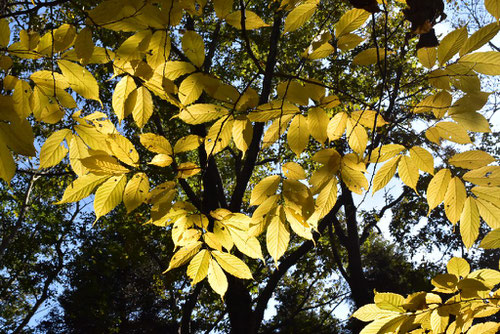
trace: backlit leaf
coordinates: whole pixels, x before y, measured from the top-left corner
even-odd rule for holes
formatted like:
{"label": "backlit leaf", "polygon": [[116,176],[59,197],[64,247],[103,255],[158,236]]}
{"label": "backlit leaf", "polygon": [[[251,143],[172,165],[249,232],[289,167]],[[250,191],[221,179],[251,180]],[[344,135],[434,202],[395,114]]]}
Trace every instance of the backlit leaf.
{"label": "backlit leaf", "polygon": [[429,213],[443,201],[447,190],[448,185],[451,179],[451,173],[449,169],[442,169],[437,172],[429,183],[427,190],[427,200],[429,207]]}
{"label": "backlit leaf", "polygon": [[444,198],[444,202],[445,212],[448,219],[454,224],[459,221],[466,199],[466,190],[464,185],[461,180],[457,177],[453,177],[450,181],[447,188]]}
{"label": "backlit leaf", "polygon": [[73,90],[83,97],[87,99],[92,99],[100,102],[99,95],[99,88],[96,80],[92,74],[89,71],[77,64],[66,60],[59,60],[58,64],[64,76],[69,84]]}
{"label": "backlit leaf", "polygon": [[122,200],[123,193],[126,183],[126,178],[125,174],[120,176],[115,176],[111,177],[98,188],[95,194],[94,203],[94,209],[96,216],[96,222],[100,217],[105,215],[117,206]]}

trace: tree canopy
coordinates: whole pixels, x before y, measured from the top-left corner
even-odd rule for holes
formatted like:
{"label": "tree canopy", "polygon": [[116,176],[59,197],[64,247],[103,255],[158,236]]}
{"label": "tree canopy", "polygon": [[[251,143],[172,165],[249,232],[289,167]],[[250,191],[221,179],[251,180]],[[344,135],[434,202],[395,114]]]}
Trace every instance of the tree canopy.
{"label": "tree canopy", "polygon": [[[3,292],[24,287],[26,317],[11,329],[19,333],[48,295],[47,290],[62,270],[66,252],[77,245],[88,252],[92,260],[76,258],[71,263],[75,285],[82,281],[86,271],[106,271],[105,260],[130,280],[122,286],[96,280],[66,294],[65,307],[80,312],[74,302],[85,297],[85,289],[101,295],[103,306],[123,327],[87,327],[88,331],[133,331],[139,327],[184,333],[213,329],[235,333],[280,332],[297,321],[305,326],[309,315],[324,333],[339,329],[336,321],[327,320],[330,305],[324,301],[341,299],[346,289],[356,308],[350,330],[365,333],[495,333],[500,324],[487,318],[499,311],[498,262],[490,268],[474,266],[474,249],[500,249],[500,168],[488,112],[497,88],[491,81],[500,74],[500,53],[493,40],[500,29],[500,1],[484,0],[485,21],[455,27],[442,37],[437,31],[463,4],[431,0],[353,0],[344,2],[331,0],[236,1],[230,0],[108,0],[100,1],[58,0],[5,4],[0,10],[0,63],[2,82],[0,124],[0,174],[3,198],[2,230],[0,258],[11,274],[1,278]],[[444,273],[431,278],[436,268],[414,268],[406,262],[411,250],[400,251],[375,233],[387,211],[392,211],[391,231],[401,249],[423,242],[462,251],[462,257],[451,257]],[[83,226],[124,225],[89,234],[72,245],[67,239],[79,233],[72,226],[77,214],[92,215]],[[13,241],[29,244],[46,235],[52,248],[30,247],[25,261],[20,261]],[[45,265],[41,271],[49,278],[42,282],[21,274],[28,264]],[[281,301],[275,321],[265,322],[265,312],[273,297]],[[433,235],[414,236],[409,229],[426,223]],[[151,321],[150,316],[170,306],[169,321]],[[124,288],[144,290],[143,299],[130,299]],[[31,235],[26,219],[39,222]],[[164,299],[156,301],[157,288],[165,291]],[[13,315],[20,310],[7,308],[1,311]],[[343,279],[327,284],[334,274]],[[120,257],[129,253],[130,265]],[[196,312],[197,304],[209,312]],[[33,185],[42,177],[43,187]],[[181,298],[183,307],[172,306]],[[147,255],[161,251],[162,257]],[[99,317],[82,311],[85,317]]]}

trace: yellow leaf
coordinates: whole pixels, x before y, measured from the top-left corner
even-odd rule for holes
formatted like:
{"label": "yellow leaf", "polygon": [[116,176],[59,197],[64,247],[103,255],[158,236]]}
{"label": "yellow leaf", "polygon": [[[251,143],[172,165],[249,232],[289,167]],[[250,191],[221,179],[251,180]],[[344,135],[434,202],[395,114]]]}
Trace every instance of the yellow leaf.
{"label": "yellow leaf", "polygon": [[429,183],[427,190],[427,200],[429,207],[429,213],[443,201],[447,190],[448,185],[451,179],[451,173],[449,169],[442,169],[437,172]]}
{"label": "yellow leaf", "polygon": [[476,203],[478,207],[480,215],[485,222],[493,229],[500,228],[500,208],[494,204],[488,201],[484,200],[480,198],[476,198]]}
{"label": "yellow leaf", "polygon": [[153,112],[153,102],[151,94],[148,89],[143,86],[141,86],[132,91],[128,96],[125,105],[126,114],[130,110],[133,116],[134,120],[139,128],[143,128],[151,116]]}
{"label": "yellow leaf", "polygon": [[352,63],[355,65],[360,65],[365,66],[375,64],[381,61],[386,57],[386,53],[385,50],[381,49],[374,48],[370,48],[365,50],[364,50],[357,54],[353,59]]}
{"label": "yellow leaf", "polygon": [[462,126],[467,130],[475,132],[487,133],[491,133],[490,125],[487,119],[482,115],[477,112],[473,111],[467,111],[469,112],[464,112],[453,114],[451,115],[452,119]]}
{"label": "yellow leaf", "polygon": [[431,153],[425,149],[421,147],[417,146],[415,146],[410,149],[410,156],[415,164],[419,169],[432,175],[434,175],[434,159]]}
{"label": "yellow leaf", "polygon": [[294,116],[292,113],[287,115],[283,115],[283,117],[279,117],[273,120],[272,124],[269,127],[264,134],[262,142],[262,148],[264,149],[271,146],[277,140],[279,136],[284,134],[288,125],[290,121]]}
{"label": "yellow leaf", "polygon": [[199,147],[203,141],[203,138],[199,136],[195,135],[188,135],[181,138],[175,143],[174,148],[174,152],[175,154],[179,153],[186,152],[193,150]]}
{"label": "yellow leaf", "polygon": [[9,22],[5,19],[1,19],[0,22],[0,46],[3,47],[7,47],[10,41],[10,29]]}
{"label": "yellow leaf", "polygon": [[[494,322],[487,322],[483,323],[477,324],[471,327],[467,332],[467,334],[493,334],[497,333],[500,329],[500,323]],[[499,17],[500,15],[500,9],[498,9],[497,12],[497,17]],[[500,8],[499,4],[497,7]],[[487,3],[488,0],[486,0]]]}
{"label": "yellow leaf", "polygon": [[208,281],[213,290],[218,293],[222,298],[227,290],[228,286],[227,278],[220,266],[214,259],[210,258],[208,273]]}
{"label": "yellow leaf", "polygon": [[289,179],[296,180],[306,179],[306,174],[303,168],[298,164],[294,162],[286,162],[282,167],[283,175]]}
{"label": "yellow leaf", "polygon": [[280,181],[279,175],[273,175],[265,178],[260,181],[254,188],[251,193],[250,204],[251,206],[258,205],[262,203],[269,197],[275,194],[278,188]]}
{"label": "yellow leaf", "polygon": [[[264,22],[257,14],[249,10],[245,10],[245,30],[251,30],[269,26],[269,25]],[[230,14],[225,18],[227,23],[237,29],[242,29],[241,22],[241,11],[237,11]]]}
{"label": "yellow leaf", "polygon": [[484,52],[478,52],[470,54],[464,56],[459,60],[459,64],[467,66],[477,72],[488,75],[500,75],[500,52],[494,51],[488,51]]}
{"label": "yellow leaf", "polygon": [[466,260],[462,258],[454,257],[452,258],[451,258],[447,264],[447,270],[449,274],[451,274],[455,275],[460,278],[465,278],[470,272],[470,266]]}
{"label": "yellow leaf", "polygon": [[223,19],[225,18],[231,13],[233,5],[233,0],[213,0],[213,3],[214,9],[218,18]]}
{"label": "yellow leaf", "polygon": [[121,135],[118,134],[108,135],[108,142],[113,155],[123,162],[130,166],[136,167],[139,160],[139,156],[133,144],[128,139]]}
{"label": "yellow leaf", "polygon": [[14,175],[16,170],[16,166],[13,158],[9,150],[6,145],[2,142],[0,144],[0,178],[1,178],[8,183],[10,183],[10,181]]}
{"label": "yellow leaf", "polygon": [[92,32],[90,28],[86,27],[79,32],[76,38],[74,46],[76,55],[78,59],[83,63],[81,64],[87,64],[92,56],[94,52],[94,44],[92,38]]}
{"label": "yellow leaf", "polygon": [[247,265],[241,260],[235,256],[228,253],[223,252],[215,250],[216,251],[212,251],[212,256],[216,259],[218,263],[225,271],[238,278],[245,279],[253,279],[251,272]]}
{"label": "yellow leaf", "polygon": [[186,74],[193,73],[196,69],[193,65],[187,62],[179,61],[168,61],[164,69],[164,77],[170,80],[175,80],[180,77]]}
{"label": "yellow leaf", "polygon": [[307,1],[293,9],[288,15],[285,21],[284,29],[284,33],[293,31],[299,28],[307,22],[311,17],[315,13],[318,1]]}
{"label": "yellow leaf", "polygon": [[498,21],[500,18],[500,5],[498,1],[499,0],[486,0],[484,1],[485,7],[489,13],[495,17]]}
{"label": "yellow leaf", "polygon": [[392,158],[396,155],[398,154],[405,149],[405,147],[401,145],[397,144],[389,144],[376,148],[371,152],[371,156],[370,157],[369,162],[374,163],[378,163],[386,161]]}
{"label": "yellow leaf", "polygon": [[99,154],[94,154],[82,159],[81,158],[82,165],[86,168],[91,172],[97,174],[105,174],[109,176],[114,175],[121,175],[129,172],[129,169],[126,168],[119,163],[118,160],[113,157],[108,155],[104,152],[100,151]]}
{"label": "yellow leaf", "polygon": [[251,143],[253,135],[253,128],[251,122],[246,118],[242,119],[238,119],[234,120],[232,130],[232,134],[233,140],[236,146],[240,151],[245,152],[247,151]]}
{"label": "yellow leaf", "polygon": [[453,177],[450,181],[445,194],[444,199],[445,212],[447,217],[453,224],[457,223],[463,210],[466,199],[466,190],[464,185],[461,180],[457,177]]}
{"label": "yellow leaf", "polygon": [[480,187],[475,187],[470,190],[476,195],[476,196],[492,203],[497,206],[500,206],[500,187],[494,187],[478,186]]}
{"label": "yellow leaf", "polygon": [[[266,242],[267,250],[274,260],[276,266],[278,266],[278,261],[285,252],[288,246],[290,238],[290,234],[287,227],[284,223],[283,213],[280,212],[271,219],[267,228],[266,238]],[[276,211],[280,211],[279,209]]]}
{"label": "yellow leaf", "polygon": [[10,149],[16,153],[21,154],[27,156],[36,156],[36,150],[34,146],[34,134],[29,121],[25,119],[20,119],[16,118],[10,121],[10,124],[2,122],[0,122],[0,140],[4,142]]}
{"label": "yellow leaf", "polygon": [[171,270],[179,267],[183,265],[192,259],[198,252],[202,245],[203,244],[199,241],[196,242],[181,248],[175,253],[170,261],[169,266],[163,273],[165,273]]}
{"label": "yellow leaf", "polygon": [[471,197],[467,197],[460,218],[460,233],[465,246],[470,249],[479,235],[479,228],[480,222],[479,211],[475,199]]}
{"label": "yellow leaf", "polygon": [[203,75],[199,73],[195,73],[190,75],[182,81],[179,87],[178,95],[180,102],[184,105],[188,105],[196,101],[201,95],[203,91]]}
{"label": "yellow leaf", "polygon": [[293,104],[286,101],[280,100],[276,100],[263,104],[257,107],[257,111],[251,112],[248,115],[249,120],[253,122],[266,122],[273,119],[283,117],[290,114],[296,114],[300,112],[299,108]]}
{"label": "yellow leaf", "polygon": [[324,109],[320,108],[313,108],[309,110],[307,118],[308,123],[308,127],[312,137],[323,145],[328,138],[327,131],[329,120],[329,118]]}
{"label": "yellow leaf", "polygon": [[486,249],[493,249],[500,248],[500,229],[495,229],[487,234],[483,239],[480,244],[479,247]]}
{"label": "yellow leaf", "polygon": [[205,139],[205,151],[208,156],[212,156],[220,152],[229,145],[231,138],[232,132],[233,120],[231,115],[221,118],[214,123],[210,128]]}
{"label": "yellow leaf", "polygon": [[301,237],[311,241],[313,238],[311,226],[307,222],[305,218],[299,213],[298,213],[293,209],[286,206],[285,205],[284,209],[287,221],[289,222],[290,226],[295,233]]}
{"label": "yellow leaf", "polygon": [[134,91],[137,87],[134,81],[133,77],[129,76],[130,75],[125,75],[117,84],[113,93],[112,100],[112,106],[114,111],[117,116],[119,121],[123,120],[127,116],[125,113],[125,102],[132,91]]}
{"label": "yellow leaf", "polygon": [[190,262],[187,268],[187,274],[192,280],[191,284],[194,285],[205,278],[207,276],[208,272],[209,263],[211,259],[210,252],[203,248],[199,253],[194,256]]}
{"label": "yellow leaf", "polygon": [[109,175],[102,175],[89,174],[78,177],[75,181],[65,189],[62,199],[55,204],[60,204],[67,203],[76,202],[87,197],[92,193],[95,188],[109,178]]}
{"label": "yellow leaf", "polygon": [[84,167],[80,160],[89,156],[88,148],[80,137],[73,135],[70,141],[69,146],[69,153],[70,163],[72,168],[76,175],[80,177],[84,175],[88,172],[88,168]]}
{"label": "yellow leaf", "polygon": [[481,186],[486,186],[491,187],[500,186],[500,166],[486,166],[467,172],[463,177],[464,180]]}
{"label": "yellow leaf", "polygon": [[149,181],[147,176],[143,173],[137,173],[129,180],[125,188],[123,198],[124,203],[128,213],[132,211],[145,201],[149,192]]}
{"label": "yellow leaf", "polygon": [[446,312],[442,312],[440,309],[436,309],[431,311],[430,319],[430,323],[432,331],[435,333],[444,333],[448,325],[449,320],[449,316]]}
{"label": "yellow leaf", "polygon": [[461,125],[451,122],[439,122],[435,127],[438,131],[440,137],[454,142],[460,144],[467,144],[471,143],[470,138],[466,131]]}
{"label": "yellow leaf", "polygon": [[334,176],[323,188],[316,199],[316,211],[318,211],[319,218],[323,218],[327,214],[328,214],[335,204],[337,200],[337,180]]}
{"label": "yellow leaf", "polygon": [[336,114],[335,114],[328,124],[327,130],[328,138],[332,141],[339,139],[343,135],[347,125],[347,114],[344,112],[340,112]]}
{"label": "yellow leaf", "polygon": [[153,157],[153,159],[148,163],[154,165],[161,167],[166,167],[172,164],[173,160],[174,159],[170,156],[165,154],[158,154]]}
{"label": "yellow leaf", "polygon": [[352,9],[345,13],[340,19],[335,26],[335,35],[337,38],[349,33],[361,27],[370,16],[370,13],[362,9]]}
{"label": "yellow leaf", "polygon": [[313,50],[311,49],[307,49],[302,56],[303,57],[312,60],[320,59],[328,57],[328,56],[334,52],[335,52],[335,48],[328,42],[326,42]]}
{"label": "yellow leaf", "polygon": [[302,153],[307,146],[309,139],[310,131],[309,133],[308,123],[306,117],[300,114],[295,116],[290,124],[289,129],[287,133],[287,140],[291,150],[298,156]]}
{"label": "yellow leaf", "polygon": [[64,76],[69,84],[73,90],[83,97],[87,99],[92,99],[100,102],[99,95],[99,88],[96,80],[92,74],[87,70],[79,65],[66,60],[59,60],[58,64]]}
{"label": "yellow leaf", "polygon": [[500,26],[494,22],[483,27],[471,35],[463,45],[460,50],[459,56],[462,56],[478,49],[493,39],[497,34],[500,30]]}
{"label": "yellow leaf", "polygon": [[429,69],[431,69],[435,65],[437,57],[437,49],[434,47],[430,48],[428,47],[424,47],[417,50],[417,56],[421,64],[425,67]]}
{"label": "yellow leaf", "polygon": [[178,165],[177,169],[178,173],[177,177],[180,178],[187,178],[195,175],[201,172],[201,168],[196,165],[196,164],[189,162],[185,162],[187,163],[182,163]]}
{"label": "yellow leaf", "polygon": [[441,41],[437,51],[438,61],[440,65],[442,65],[452,58],[460,49],[464,44],[467,38],[467,28],[463,27],[455,30],[451,32],[446,36]]}
{"label": "yellow leaf", "polygon": [[381,189],[385,187],[393,177],[396,171],[399,162],[401,157],[397,156],[398,157],[393,158],[384,164],[376,173],[373,180],[373,188],[372,193],[374,193]]}
{"label": "yellow leaf", "polygon": [[188,58],[195,66],[200,67],[202,66],[205,59],[204,43],[202,37],[192,30],[187,30],[182,39],[182,48],[185,54]]}
{"label": "yellow leaf", "polygon": [[170,54],[171,43],[170,42],[170,37],[168,36],[166,31],[162,30],[157,30],[153,35],[149,44],[148,49],[151,50],[151,54],[147,54],[146,58],[147,62],[151,67],[156,69],[159,66],[167,62],[167,60]]}
{"label": "yellow leaf", "polygon": [[337,45],[337,47],[343,51],[347,51],[352,49],[359,45],[359,44],[365,40],[366,39],[358,35],[352,33],[348,33],[343,35],[338,38]]}
{"label": "yellow leaf", "polygon": [[179,113],[178,117],[186,123],[195,125],[205,123],[211,121],[227,114],[228,110],[221,106],[216,105],[212,104],[195,104],[185,108]]}
{"label": "yellow leaf", "polygon": [[363,194],[363,189],[366,190],[368,189],[369,185],[368,181],[363,173],[357,170],[350,168],[344,165],[341,170],[341,176],[343,181],[347,186],[350,190],[357,194]]}
{"label": "yellow leaf", "polygon": [[20,119],[28,117],[31,113],[29,98],[32,93],[30,86],[26,81],[22,80],[18,80],[15,84],[15,88],[12,97],[14,104],[14,109],[18,115]]}
{"label": "yellow leaf", "polygon": [[385,310],[381,309],[375,304],[367,304],[358,309],[353,313],[352,317],[354,317],[362,321],[367,322],[375,320],[379,318],[384,318],[395,314],[395,312],[393,311]]}
{"label": "yellow leaf", "polygon": [[43,145],[40,152],[40,164],[39,168],[48,168],[56,165],[65,157],[68,152],[67,148],[61,145],[61,144],[66,137],[71,135],[71,131],[68,129],[64,129],[55,132],[49,136]]}
{"label": "yellow leaf", "polygon": [[305,87],[296,81],[291,81],[287,80],[280,83],[277,87],[278,98],[282,99],[286,99],[286,100],[299,105],[306,106],[309,104],[309,99],[310,97]]}
{"label": "yellow leaf", "polygon": [[479,150],[473,150],[475,151],[470,151],[454,155],[453,157],[449,159],[449,163],[457,167],[468,169],[474,169],[482,167],[487,165],[496,160],[489,154],[483,151]]}
{"label": "yellow leaf", "polygon": [[249,237],[247,233],[233,228],[229,229],[232,240],[239,251],[248,256],[255,259],[263,259],[261,247],[259,241],[254,237]]}
{"label": "yellow leaf", "polygon": [[151,133],[144,133],[140,135],[140,141],[143,146],[150,151],[156,153],[169,155],[173,155],[172,147],[171,146],[167,139],[162,136]]}
{"label": "yellow leaf", "polygon": [[[366,110],[360,110],[352,112],[350,116],[355,121],[367,128],[371,130],[374,126],[378,127],[381,127],[387,124],[388,124],[383,118],[380,114],[373,110],[368,109]],[[376,118],[376,123],[375,121]]]}
{"label": "yellow leaf", "polygon": [[398,294],[392,293],[381,293],[375,292],[374,301],[377,307],[381,309],[386,310],[398,312],[404,312],[404,308],[402,306],[404,302],[404,297]]}
{"label": "yellow leaf", "polygon": [[364,127],[351,118],[347,118],[346,135],[348,139],[349,146],[351,147],[353,151],[361,155],[362,155],[366,148],[368,140],[368,135]]}
{"label": "yellow leaf", "polygon": [[419,177],[419,172],[418,168],[414,162],[413,159],[408,156],[402,156],[399,163],[398,168],[398,173],[402,181],[409,187],[417,191],[416,187]]}
{"label": "yellow leaf", "polygon": [[94,203],[94,209],[96,216],[96,221],[102,216],[106,214],[116,207],[122,200],[124,190],[126,183],[126,178],[125,174],[120,176],[115,176],[111,177],[98,188],[95,194]]}

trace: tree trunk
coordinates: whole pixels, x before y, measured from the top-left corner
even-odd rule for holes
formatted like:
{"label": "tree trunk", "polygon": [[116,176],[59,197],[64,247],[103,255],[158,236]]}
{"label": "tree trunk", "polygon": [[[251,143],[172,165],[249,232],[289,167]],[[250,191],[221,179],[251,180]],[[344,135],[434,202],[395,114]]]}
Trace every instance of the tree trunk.
{"label": "tree trunk", "polygon": [[228,280],[229,286],[225,296],[228,314],[229,316],[232,334],[257,334],[257,329],[252,310],[252,301],[249,293],[241,281],[233,277],[228,275]]}

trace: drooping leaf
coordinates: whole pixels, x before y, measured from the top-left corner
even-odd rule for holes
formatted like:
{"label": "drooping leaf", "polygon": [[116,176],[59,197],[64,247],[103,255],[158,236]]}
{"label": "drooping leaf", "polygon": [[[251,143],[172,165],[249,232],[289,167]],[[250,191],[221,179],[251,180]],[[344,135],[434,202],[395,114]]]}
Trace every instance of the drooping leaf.
{"label": "drooping leaf", "polygon": [[120,176],[112,176],[98,188],[95,194],[94,205],[94,209],[96,216],[96,221],[102,216],[103,216],[109,212],[113,209],[122,201],[124,189],[126,185],[126,178],[125,174]]}
{"label": "drooping leaf", "polygon": [[187,274],[192,280],[191,284],[194,285],[205,278],[208,274],[210,259],[211,261],[211,256],[209,250],[203,249],[192,258],[187,268]]}
{"label": "drooping leaf", "polygon": [[124,190],[123,200],[126,208],[129,213],[135,209],[145,201],[149,192],[149,180],[146,174],[142,173],[137,173],[129,180]]}
{"label": "drooping leaf", "polygon": [[465,246],[468,248],[471,248],[477,238],[479,234],[480,217],[477,205],[475,199],[471,197],[467,197],[460,218],[460,233]]}
{"label": "drooping leaf", "polygon": [[448,219],[454,224],[459,221],[466,199],[466,190],[464,185],[462,181],[457,177],[453,177],[450,181],[447,188],[444,198],[444,202],[445,212]]}
{"label": "drooping leaf", "polygon": [[443,201],[447,190],[448,185],[451,179],[451,173],[449,169],[442,169],[437,172],[429,183],[427,190],[427,200],[429,207],[429,213]]}

